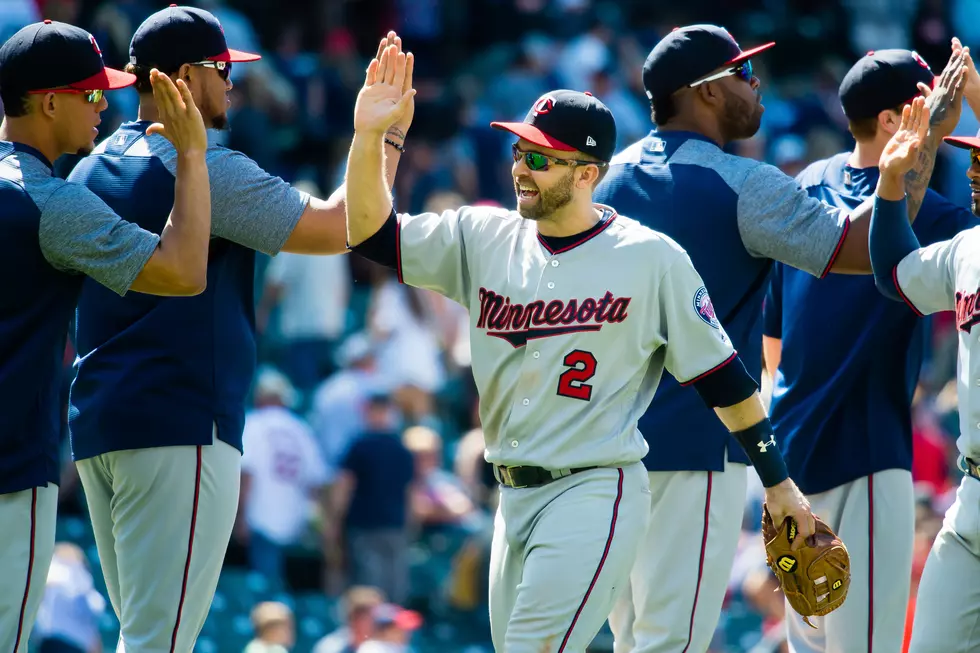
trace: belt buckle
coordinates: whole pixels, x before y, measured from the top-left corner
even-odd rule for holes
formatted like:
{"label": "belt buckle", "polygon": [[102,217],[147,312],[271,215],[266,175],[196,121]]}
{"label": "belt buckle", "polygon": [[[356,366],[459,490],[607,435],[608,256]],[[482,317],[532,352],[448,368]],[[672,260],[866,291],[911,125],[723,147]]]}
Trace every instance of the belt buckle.
{"label": "belt buckle", "polygon": [[528,487],[527,485],[517,485],[514,481],[510,470],[517,469],[521,469],[521,466],[510,467],[500,466],[499,468],[501,476],[505,483],[507,485],[515,489],[520,489]]}

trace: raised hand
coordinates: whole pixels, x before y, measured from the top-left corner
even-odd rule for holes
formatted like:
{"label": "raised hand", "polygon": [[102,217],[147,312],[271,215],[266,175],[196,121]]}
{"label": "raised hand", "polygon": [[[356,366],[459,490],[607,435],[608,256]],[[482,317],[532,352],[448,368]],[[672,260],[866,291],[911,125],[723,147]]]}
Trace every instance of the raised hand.
{"label": "raised hand", "polygon": [[354,114],[354,126],[355,132],[383,134],[392,126],[404,119],[416,90],[406,86],[408,56],[393,44],[385,46],[380,57],[373,59],[369,64],[364,84],[357,97]]}
{"label": "raised hand", "polygon": [[921,97],[916,97],[912,103],[904,107],[899,128],[885,146],[879,160],[879,168],[882,177],[898,178],[903,177],[914,166],[920,149],[925,142],[929,128],[929,109],[926,105],[926,100]]}
{"label": "raised hand", "polygon": [[[402,117],[388,129],[388,134],[403,142],[411,125],[414,116],[415,106],[414,96],[409,101],[408,107]],[[397,54],[402,52],[402,39],[393,31],[389,31],[385,38],[380,41],[376,59],[380,62],[384,52],[389,46],[395,46]],[[414,56],[410,51],[406,55],[406,71],[402,88],[403,94],[413,88]]]}
{"label": "raised hand", "polygon": [[155,103],[158,109],[161,122],[154,122],[147,130],[146,134],[159,134],[171,142],[179,154],[204,153],[207,148],[207,133],[201,114],[196,105],[189,89],[183,80],[178,79],[175,84],[172,79],[155,68],[150,71],[150,79]]}
{"label": "raised hand", "polygon": [[970,60],[969,47],[963,47],[956,38],[952,43],[952,54],[946,66],[936,81],[933,89],[920,82],[917,87],[926,99],[926,105],[929,111],[934,138],[941,138],[949,135],[955,130],[961,114],[963,94],[966,88],[966,78]]}

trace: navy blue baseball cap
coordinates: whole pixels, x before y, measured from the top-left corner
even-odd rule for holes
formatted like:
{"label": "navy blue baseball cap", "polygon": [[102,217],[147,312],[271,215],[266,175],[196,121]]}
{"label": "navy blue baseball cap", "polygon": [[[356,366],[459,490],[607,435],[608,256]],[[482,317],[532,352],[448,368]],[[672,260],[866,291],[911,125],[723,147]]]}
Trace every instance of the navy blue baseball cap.
{"label": "navy blue baseball cap", "polygon": [[206,61],[227,62],[247,62],[259,60],[261,56],[228,48],[223,30],[217,18],[209,12],[198,8],[171,4],[170,6],[151,15],[139,26],[130,43],[130,64],[156,68],[169,74],[178,70],[181,65]]}
{"label": "navy blue baseball cap", "polygon": [[0,49],[0,88],[26,93],[32,91],[65,88],[84,90],[109,90],[122,88],[135,83],[135,76],[125,72],[105,67],[100,49],[93,35],[79,27],[51,20],[44,20],[22,28],[7,40]]}
{"label": "navy blue baseball cap", "polygon": [[605,105],[590,93],[570,90],[556,90],[545,94],[537,100],[527,114],[523,122],[491,122],[491,127],[508,131],[537,145],[561,151],[580,151],[595,157],[601,161],[608,162],[614,154],[616,145],[616,124],[612,113]]}
{"label": "navy blue baseball cap", "polygon": [[642,79],[648,99],[665,98],[684,87],[697,81],[717,69],[737,65],[774,46],[775,42],[766,43],[744,51],[725,28],[709,24],[697,24],[674,29],[656,44],[647,57],[643,67]]}
{"label": "navy blue baseball cap", "polygon": [[931,87],[935,84],[935,77],[929,66],[916,52],[903,49],[887,49],[869,52],[855,63],[845,76],[839,87],[839,97],[844,114],[850,121],[875,117],[882,111],[902,106],[921,94],[917,86],[920,81]]}

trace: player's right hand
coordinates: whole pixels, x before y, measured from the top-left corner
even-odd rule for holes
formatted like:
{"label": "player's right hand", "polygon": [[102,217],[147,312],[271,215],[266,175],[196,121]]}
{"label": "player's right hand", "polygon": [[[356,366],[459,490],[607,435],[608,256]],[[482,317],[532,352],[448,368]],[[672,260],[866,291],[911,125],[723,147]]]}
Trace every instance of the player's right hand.
{"label": "player's right hand", "polygon": [[176,83],[168,76],[153,68],[150,74],[150,81],[152,86],[154,99],[159,113],[160,122],[156,122],[147,129],[147,134],[159,134],[171,142],[179,154],[204,154],[207,148],[207,132],[200,112],[189,89],[183,80],[178,79]]}
{"label": "player's right hand", "polygon": [[885,146],[879,160],[879,168],[882,178],[893,179],[902,178],[915,164],[919,151],[926,139],[929,127],[929,110],[923,98],[917,96],[911,104],[904,107],[899,128]]}
{"label": "player's right hand", "polygon": [[380,58],[372,59],[368,68],[364,85],[358,94],[354,114],[354,125],[355,133],[367,133],[381,135],[405,116],[416,92],[413,88],[404,89],[408,70],[408,58],[413,55],[402,52],[394,45],[385,47]]}
{"label": "player's right hand", "polygon": [[805,545],[808,538],[816,533],[816,523],[808,500],[791,479],[786,479],[778,485],[765,489],[765,503],[774,523],[778,529],[787,517],[791,519],[797,524],[797,532],[803,537],[796,537],[791,546],[794,551]]}

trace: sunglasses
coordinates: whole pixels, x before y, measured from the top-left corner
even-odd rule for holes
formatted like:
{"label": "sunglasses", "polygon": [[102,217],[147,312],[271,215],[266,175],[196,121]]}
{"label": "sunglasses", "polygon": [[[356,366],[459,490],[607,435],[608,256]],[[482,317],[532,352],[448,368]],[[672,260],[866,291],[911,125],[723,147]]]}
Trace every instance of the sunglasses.
{"label": "sunglasses", "polygon": [[232,63],[223,61],[202,61],[198,62],[194,62],[189,65],[191,65],[215,69],[218,73],[219,77],[224,81],[228,81],[232,67]]}
{"label": "sunglasses", "polygon": [[704,83],[715,80],[734,75],[746,82],[751,83],[754,76],[751,60],[747,60],[738,65],[720,72],[706,77],[689,84],[690,89],[696,87]]}
{"label": "sunglasses", "polygon": [[544,171],[548,170],[551,164],[564,166],[587,165],[595,165],[602,167],[608,164],[598,162],[569,159],[563,159],[546,155],[538,152],[520,150],[515,142],[512,146],[512,155],[515,162],[520,161],[522,157],[526,166],[532,171]]}
{"label": "sunglasses", "polygon": [[972,148],[971,147],[970,151],[970,158],[971,166],[980,166],[980,149]]}
{"label": "sunglasses", "polygon": [[69,88],[58,88],[56,89],[45,89],[29,91],[29,94],[63,93],[72,94],[78,94],[83,95],[83,99],[88,103],[93,104],[98,104],[102,100],[104,93],[104,89],[84,90]]}

